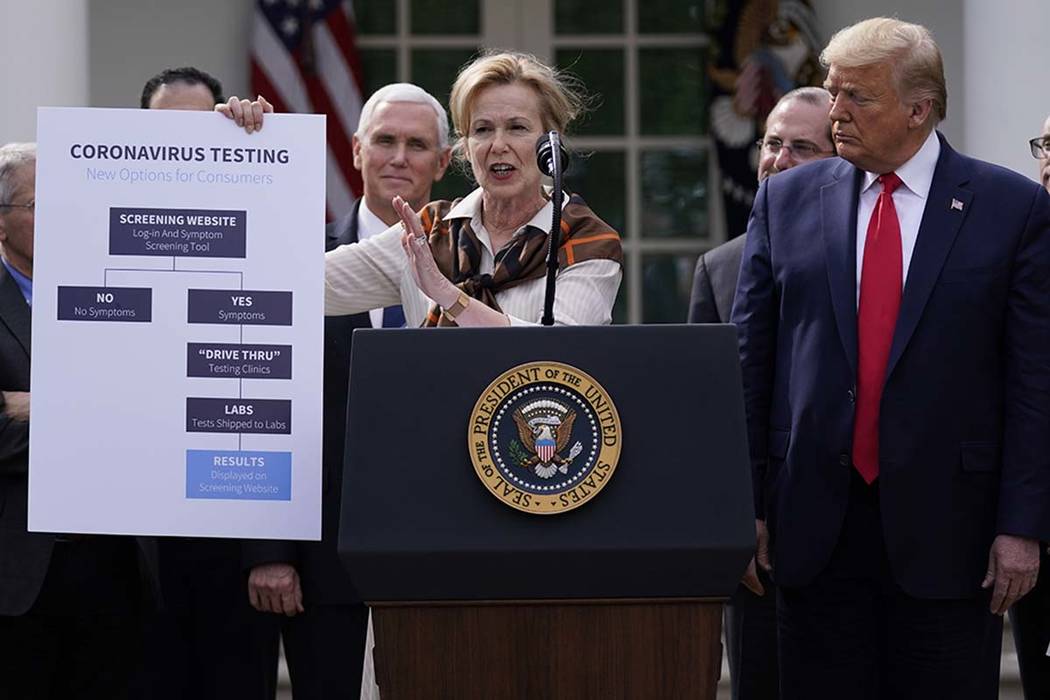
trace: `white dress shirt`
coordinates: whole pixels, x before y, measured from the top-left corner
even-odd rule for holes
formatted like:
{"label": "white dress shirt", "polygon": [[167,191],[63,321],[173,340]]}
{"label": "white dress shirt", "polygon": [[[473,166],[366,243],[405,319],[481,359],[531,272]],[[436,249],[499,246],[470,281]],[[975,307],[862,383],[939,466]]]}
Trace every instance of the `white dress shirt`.
{"label": "white dress shirt", "polygon": [[[402,303],[408,327],[416,327],[422,324],[433,303],[416,285],[400,242],[402,227],[398,224],[366,240],[340,247],[326,254],[325,293],[325,315],[345,315]],[[568,266],[558,273],[554,311],[555,323],[567,325],[597,325],[610,323],[612,309],[622,276],[621,264],[608,259],[592,259]],[[545,282],[543,277],[496,292],[496,300],[513,325],[537,325],[542,317]],[[479,274],[491,274],[495,268],[491,239],[481,220],[482,190],[476,189],[446,214],[444,220],[467,217],[482,246]],[[553,204],[550,200],[527,224],[545,230],[550,228]]]}
{"label": "white dress shirt", "polygon": [[[900,225],[902,252],[902,284],[906,284],[911,259],[917,239],[921,222],[941,148],[937,133],[933,129],[917,153],[895,172],[903,183],[891,194]],[[856,264],[856,297],[859,305],[864,249],[869,223],[882,188],[878,183],[879,173],[865,172],[860,194],[857,217]]]}
{"label": "white dress shirt", "polygon": [[[366,240],[383,232],[390,227],[368,208],[366,203],[363,199],[358,209],[357,220],[357,227],[358,241]],[[372,328],[383,328],[383,307],[368,310]]]}

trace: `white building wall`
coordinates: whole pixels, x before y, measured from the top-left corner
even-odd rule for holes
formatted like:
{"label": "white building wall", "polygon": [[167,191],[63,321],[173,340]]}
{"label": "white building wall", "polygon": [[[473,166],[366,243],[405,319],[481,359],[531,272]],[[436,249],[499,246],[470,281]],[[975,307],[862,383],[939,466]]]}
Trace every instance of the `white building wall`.
{"label": "white building wall", "polygon": [[151,77],[165,68],[191,65],[206,71],[220,80],[227,95],[246,96],[249,84],[249,27],[254,3],[250,0],[90,0],[89,33],[90,40],[91,106],[110,107],[138,107],[142,86]]}
{"label": "white building wall", "polygon": [[1050,21],[1050,3],[1046,0],[1008,0],[1004,2],[992,2],[988,0],[965,0],[964,44],[966,48],[963,66],[969,96],[965,104],[965,138],[969,154],[1000,164],[1032,177],[1037,178],[1037,161],[1032,158],[1026,141],[1041,134],[1041,127],[1050,110],[1050,91],[1047,86],[1050,63],[1050,38],[1046,32]]}
{"label": "white building wall", "polygon": [[87,30],[88,0],[0,0],[0,65],[2,69],[2,95],[0,99],[0,143],[35,140],[37,106],[80,106],[87,103],[89,94]]}

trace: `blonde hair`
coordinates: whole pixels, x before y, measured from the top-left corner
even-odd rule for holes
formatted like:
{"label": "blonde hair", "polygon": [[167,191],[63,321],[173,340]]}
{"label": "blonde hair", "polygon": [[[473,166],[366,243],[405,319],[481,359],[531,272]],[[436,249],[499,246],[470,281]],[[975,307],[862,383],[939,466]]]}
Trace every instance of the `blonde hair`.
{"label": "blonde hair", "polygon": [[520,83],[532,88],[537,95],[544,130],[556,130],[564,133],[570,123],[586,110],[586,95],[579,80],[542,63],[533,55],[515,52],[489,51],[461,69],[452,87],[449,104],[455,138],[453,150],[457,158],[463,159],[465,148],[464,143],[469,127],[471,109],[479,93],[489,86]]}
{"label": "blonde hair", "polygon": [[904,22],[894,18],[878,17],[862,21],[840,30],[833,36],[820,56],[821,63],[826,69],[832,65],[849,68],[863,67],[883,63],[890,64],[898,93],[903,101],[914,103],[931,100],[934,125],[946,118],[947,96],[941,53],[929,30],[920,25]]}

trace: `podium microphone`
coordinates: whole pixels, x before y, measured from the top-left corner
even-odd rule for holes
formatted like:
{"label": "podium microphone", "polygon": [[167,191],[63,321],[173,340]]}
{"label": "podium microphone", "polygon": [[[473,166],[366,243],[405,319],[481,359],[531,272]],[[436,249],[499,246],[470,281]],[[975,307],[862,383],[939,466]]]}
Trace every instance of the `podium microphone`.
{"label": "podium microphone", "polygon": [[[567,168],[570,160],[569,153],[562,144],[558,132],[552,131],[541,136],[536,143],[537,164],[542,174],[554,179],[556,167],[559,177]],[[554,154],[557,153],[558,158],[555,160]]]}
{"label": "podium microphone", "polygon": [[551,198],[553,206],[552,224],[549,234],[544,310],[541,323],[544,327],[554,325],[553,309],[561,229],[561,213],[563,196],[562,175],[569,163],[569,154],[562,144],[558,131],[550,131],[540,137],[536,143],[537,165],[542,173],[552,178],[554,187]]}

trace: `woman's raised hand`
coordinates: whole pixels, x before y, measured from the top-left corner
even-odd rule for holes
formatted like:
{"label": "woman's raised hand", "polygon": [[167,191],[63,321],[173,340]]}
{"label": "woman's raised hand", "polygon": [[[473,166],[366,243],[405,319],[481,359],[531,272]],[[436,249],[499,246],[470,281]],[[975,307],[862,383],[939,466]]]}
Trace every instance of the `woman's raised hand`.
{"label": "woman's raised hand", "polygon": [[459,294],[458,289],[443,275],[434,259],[419,217],[409,204],[397,195],[392,201],[394,209],[401,219],[404,230],[402,234],[401,244],[406,254],[413,277],[417,285],[425,295],[445,308],[454,304]]}

